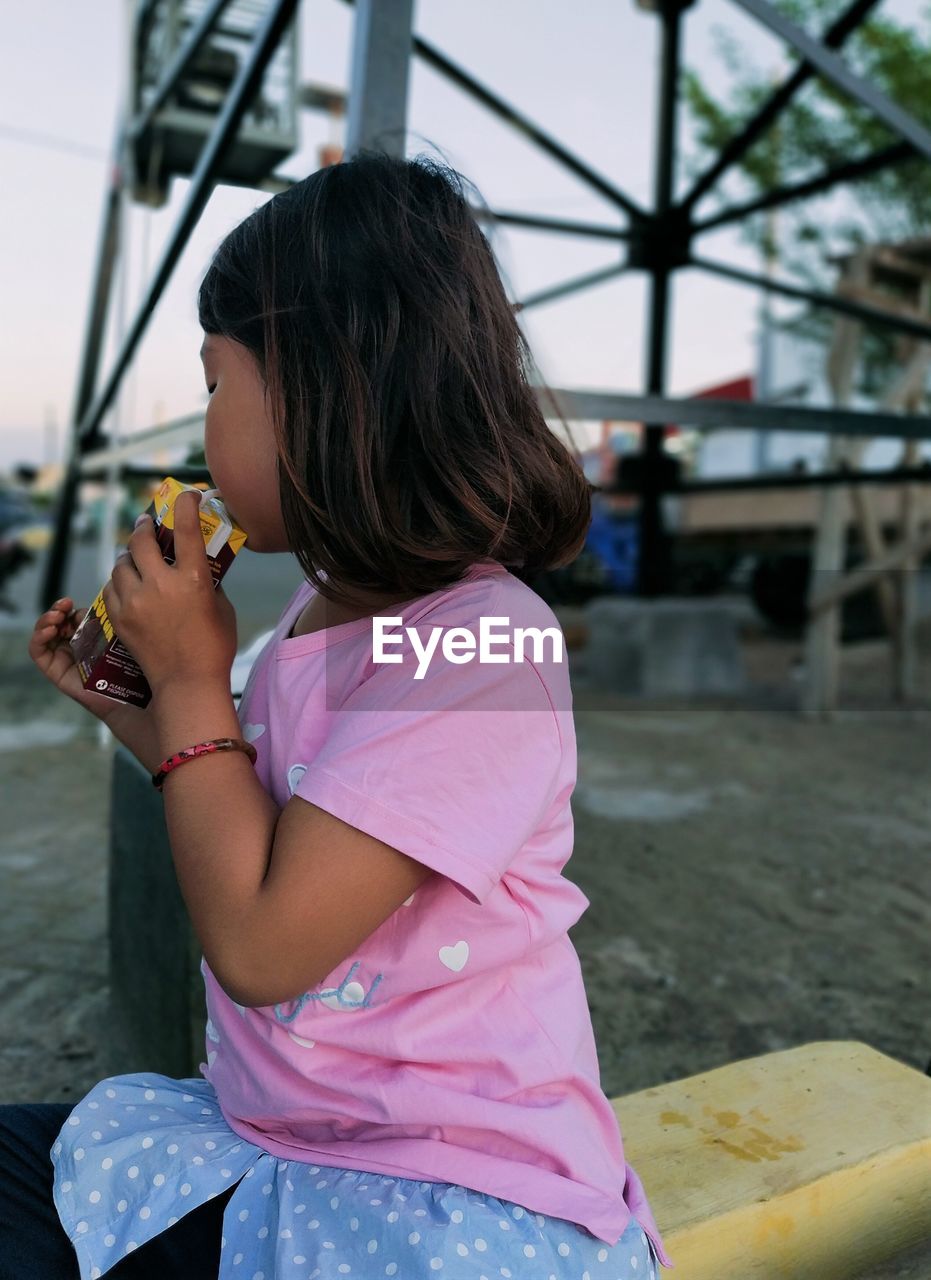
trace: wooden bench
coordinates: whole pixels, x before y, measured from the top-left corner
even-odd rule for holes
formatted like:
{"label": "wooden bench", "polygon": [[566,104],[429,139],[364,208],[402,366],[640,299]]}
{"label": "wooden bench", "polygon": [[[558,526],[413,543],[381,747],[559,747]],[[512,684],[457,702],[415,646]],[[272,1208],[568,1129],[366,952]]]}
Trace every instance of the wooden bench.
{"label": "wooden bench", "polygon": [[856,1041],[820,1041],[746,1060],[611,1100],[622,1131],[626,1156],[641,1179],[674,1268],[657,1274],[688,1280],[852,1280],[868,1268],[931,1239],[931,1077]]}

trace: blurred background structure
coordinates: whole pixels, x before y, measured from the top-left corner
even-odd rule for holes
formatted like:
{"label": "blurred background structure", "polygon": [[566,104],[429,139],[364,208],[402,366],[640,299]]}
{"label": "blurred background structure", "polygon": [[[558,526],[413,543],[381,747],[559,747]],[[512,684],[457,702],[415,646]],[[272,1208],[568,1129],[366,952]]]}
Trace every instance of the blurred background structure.
{"label": "blurred background structure", "polygon": [[[589,539],[577,561],[533,584],[551,602],[569,641],[580,757],[573,874],[593,903],[573,935],[585,972],[606,1092],[628,1091],[815,1039],[859,1039],[924,1072],[928,1064],[928,732],[931,709],[931,427],[927,413],[931,333],[931,19],[907,0],[598,0],[590,6],[541,6],[529,0],[450,6],[429,0],[126,0],[110,50],[124,66],[93,254],[58,206],[51,225],[84,260],[89,290],[69,416],[25,385],[42,381],[26,358],[3,381],[42,454],[9,458],[0,503],[0,746],[13,760],[0,791],[10,822],[2,862],[15,908],[0,941],[14,1011],[42,1002],[47,1024],[16,1030],[0,1053],[5,1095],[74,1097],[109,1070],[197,1070],[201,986],[151,787],[125,752],[73,751],[94,734],[77,707],[55,705],[23,658],[34,615],[64,592],[88,604],[162,476],[205,483],[194,292],[205,254],[259,200],[367,145],[409,155],[435,147],[477,185],[476,208],[535,356],[540,407],[598,487]],[[237,610],[242,648],[232,675],[235,695],[299,575],[291,557],[243,557],[224,585]],[[45,300],[19,349],[8,307],[12,350],[50,345],[39,325],[59,321]],[[871,1280],[924,1276],[927,1257],[868,1272]],[[62,142],[9,126],[0,144],[43,147]],[[97,15],[116,16],[116,0],[98,0]]]}
{"label": "blurred background structure", "polygon": [[[179,478],[210,484],[199,448],[201,412],[126,431],[126,387],[154,314],[217,185],[275,192],[293,181],[282,168],[299,150],[302,113],[323,114],[331,132],[316,148],[319,164],[336,163],[364,144],[404,153],[413,149],[407,114],[409,66],[419,60],[623,216],[621,227],[474,205],[488,229],[531,228],[556,240],[610,241],[621,251],[616,264],[526,292],[514,302],[521,316],[625,274],[645,277],[642,391],[633,394],[540,384],[540,405],[558,431],[564,421],[601,432],[580,456],[600,490],[588,546],[573,566],[542,577],[536,588],[553,603],[580,604],[599,594],[629,594],[646,600],[742,588],[772,625],[807,630],[803,712],[829,715],[837,700],[839,644],[863,635],[889,635],[895,697],[916,697],[915,628],[925,606],[921,565],[931,549],[923,519],[931,473],[922,405],[928,385],[930,248],[914,231],[931,208],[931,136],[916,85],[929,53],[909,24],[878,16],[878,0],[776,7],[763,0],[732,1],[796,57],[783,74],[742,73],[724,100],[684,64],[683,34],[695,6],[688,0],[638,4],[658,29],[652,197],[646,204],[413,28],[411,6],[360,6],[348,88],[301,78],[297,4],[157,0],[126,6],[125,94],[117,119],[64,471],[32,471],[32,491],[49,499],[50,534],[37,602],[40,610],[65,590],[73,536],[93,525],[100,534],[100,573],[112,564],[114,539],[169,467]],[[710,275],[762,290],[765,299],[754,368],[685,398],[668,395],[675,280],[684,272]],[[164,209],[177,180],[189,183],[159,257],[131,308],[128,301],[130,205]],[[782,270],[776,212],[810,207],[839,189],[865,191],[866,210],[881,202],[884,217],[851,222],[846,210],[833,241],[808,219],[783,238],[795,279]],[[744,227],[765,261],[761,272],[701,251],[710,234],[735,224]],[[682,182],[682,91],[693,135],[689,180]],[[754,194],[748,199],[721,198],[724,182],[736,170]],[[33,531],[7,553],[11,573],[43,536]],[[769,300],[777,296],[803,304],[787,321],[776,322]],[[812,265],[813,246],[836,274],[832,288]],[[101,373],[108,322],[115,342],[109,368]],[[889,210],[903,235],[888,239]]]}

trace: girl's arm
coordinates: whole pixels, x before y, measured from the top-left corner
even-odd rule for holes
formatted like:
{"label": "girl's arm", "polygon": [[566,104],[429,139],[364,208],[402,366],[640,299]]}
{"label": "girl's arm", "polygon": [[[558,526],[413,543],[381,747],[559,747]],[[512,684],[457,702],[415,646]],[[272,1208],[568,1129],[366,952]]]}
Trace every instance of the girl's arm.
{"label": "girl's arm", "polygon": [[[247,754],[232,750],[201,756],[170,771],[162,787],[166,825],[179,887],[205,959],[225,992],[242,1005],[252,1004],[245,985],[251,966],[249,939],[254,910],[270,860],[279,809],[262,784]],[[229,683],[202,679],[196,681],[172,680],[155,689],[149,708],[155,727],[156,765],[167,756],[200,742],[217,737],[243,737]]]}
{"label": "girl's arm", "polygon": [[130,705],[122,705],[114,704],[113,710],[101,717],[114,736],[135,756],[147,771],[154,774],[165,757],[159,754],[158,728],[148,710]]}
{"label": "girl's arm", "polygon": [[[299,996],[315,985],[404,903],[430,869],[296,796],[280,811],[243,751],[222,751],[187,761],[167,775],[162,792],[167,830],[179,887],[206,961],[227,994],[242,1006],[261,1007]],[[158,760],[209,738],[243,736],[230,685],[230,670],[237,650],[234,607],[212,580],[196,502],[175,503],[175,565],[166,566],[150,521],[142,520],[101,594],[114,627],[145,672],[154,695],[145,713],[153,718]]]}
{"label": "girl's arm", "polygon": [[[169,772],[163,787],[166,821],[179,886],[205,958],[225,993],[243,1007],[264,1007],[294,999],[318,984],[401,906],[430,874],[430,868],[295,795],[281,811],[260,781],[247,755],[239,751],[224,751],[198,758]],[[201,680],[194,685],[170,681],[155,693],[150,708],[157,724],[160,758],[209,738],[242,735],[229,686]]]}

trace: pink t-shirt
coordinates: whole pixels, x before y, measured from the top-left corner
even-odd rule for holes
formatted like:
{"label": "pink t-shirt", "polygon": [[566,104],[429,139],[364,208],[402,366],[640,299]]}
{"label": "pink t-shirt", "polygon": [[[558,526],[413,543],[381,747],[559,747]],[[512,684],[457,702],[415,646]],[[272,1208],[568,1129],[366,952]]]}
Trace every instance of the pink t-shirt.
{"label": "pink t-shirt", "polygon": [[[603,1090],[580,962],[567,932],[590,904],[584,893],[561,873],[572,851],[576,748],[567,663],[545,636],[538,651],[527,637],[522,662],[513,660],[515,627],[560,629],[552,611],[531,589],[496,562],[482,560],[451,586],[384,612],[402,618],[383,648],[403,661],[376,664],[371,617],[295,637],[287,635],[314,591],[306,580],[288,601],[273,635],[252,668],[238,711],[243,733],[257,748],[257,775],[280,808],[298,795],[437,871],[317,988],[286,1004],[250,1010],[231,1001],[203,961],[208,1011],[205,1074],[233,1131],[278,1157],[417,1179],[456,1183],[581,1225],[608,1244],[616,1244],[633,1213],[651,1238],[663,1265],[670,1266],[640,1180],[625,1159],[616,1117]],[[421,661],[434,628],[462,628],[481,643],[480,619],[493,619],[498,640],[486,649],[497,661],[466,660],[468,634],[447,659],[439,642],[426,668]],[[419,655],[406,629],[417,627]]]}

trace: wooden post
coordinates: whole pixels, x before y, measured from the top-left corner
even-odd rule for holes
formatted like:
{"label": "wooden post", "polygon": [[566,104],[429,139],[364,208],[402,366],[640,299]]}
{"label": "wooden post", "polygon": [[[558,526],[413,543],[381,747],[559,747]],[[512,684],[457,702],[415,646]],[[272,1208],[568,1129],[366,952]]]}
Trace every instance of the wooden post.
{"label": "wooden post", "polygon": [[[887,548],[874,496],[864,485],[851,485],[850,490],[853,508],[860,530],[866,558],[874,559],[882,555]],[[900,624],[899,602],[893,581],[881,575],[876,581],[875,586],[878,595],[880,608],[887,631],[895,644]],[[870,441],[861,439],[855,449],[851,465],[855,468],[859,466],[864,452]]]}
{"label": "wooden post", "polygon": [[[911,396],[923,386],[931,348],[917,339],[906,338],[900,344],[904,366],[880,399],[879,407],[888,413],[902,409]],[[866,557],[872,560],[881,557],[886,546],[874,496],[865,486],[851,486],[851,498],[860,529]],[[875,581],[881,610],[892,644],[892,653],[897,654],[902,647],[899,631],[902,618],[900,597],[893,579],[882,576]],[[850,460],[851,467],[857,468],[870,441],[861,439],[854,444]],[[925,286],[922,286],[922,307],[916,312],[906,309],[917,318],[926,313]],[[857,299],[859,290],[853,287],[845,289],[845,295]],[[875,290],[868,287],[863,292],[863,301],[869,294],[875,301]],[[878,253],[873,257],[879,261]]]}
{"label": "wooden post", "polygon": [[[840,611],[835,607],[811,617],[807,627],[805,641],[805,679],[802,691],[802,714],[807,720],[829,719],[836,704],[839,675]],[[837,578],[842,573],[846,539],[846,530],[843,518],[843,491],[840,486],[829,486],[821,491],[818,518],[809,587],[809,605],[831,576]],[[847,438],[835,436],[831,440],[828,451],[827,468],[833,472],[845,458]]]}
{"label": "wooden post", "polygon": [[[839,670],[840,609],[830,608],[810,617],[805,635],[805,677],[801,694],[801,714],[808,720],[830,719],[836,706]],[[846,523],[844,517],[844,488],[838,484],[821,488],[808,594],[809,604],[823,591],[832,574],[839,579],[844,567],[846,540]],[[835,321],[832,342],[827,361],[827,371],[835,403],[839,407],[849,403],[862,329],[861,322],[840,315]],[[832,434],[828,447],[827,470],[834,471],[847,461],[850,450],[849,438]],[[844,280],[852,284],[865,282],[868,273],[867,254],[862,250],[848,258],[844,271]]]}
{"label": "wooden post", "polygon": [[[918,618],[918,578],[922,557],[916,553],[906,558],[899,572],[896,596],[899,624],[893,635],[892,657],[893,697],[903,703],[910,701],[916,693],[916,630]],[[926,378],[931,359],[931,344],[915,339],[905,339],[903,343],[904,369],[883,399],[885,409],[903,408],[906,412],[918,413],[923,399]],[[916,548],[921,532],[922,516],[921,507],[922,487],[907,482],[902,489],[900,508],[900,537],[904,545]],[[931,271],[915,267],[921,275],[918,292],[918,314],[926,318],[931,308]],[[917,466],[920,460],[920,446],[917,440],[905,441],[902,458],[903,467]]]}
{"label": "wooden post", "polygon": [[[898,598],[899,602],[900,628],[894,654],[893,691],[895,700],[905,703],[915,698],[917,682],[916,635],[919,609],[918,588],[922,556],[916,553],[906,560],[900,573]],[[907,412],[920,413],[928,367],[931,363],[931,344],[915,342],[903,379],[902,400]],[[902,541],[913,547],[919,542],[923,520],[926,514],[922,509],[923,488],[916,484],[905,484],[902,491],[900,528]],[[917,439],[906,442],[903,454],[904,466],[916,466],[920,460],[920,447]],[[926,274],[920,287],[920,310],[926,316],[931,309],[931,278]]]}
{"label": "wooden post", "polygon": [[[808,718],[830,718],[836,705],[839,676],[840,609],[846,593],[837,597],[836,607],[823,607],[825,594],[832,594],[824,576],[836,571],[838,583],[842,582],[846,527],[843,512],[843,489],[837,485],[832,493],[822,490],[809,595],[810,618],[806,636],[806,679],[802,692],[802,714]],[[881,610],[891,639],[894,697],[904,702],[915,694],[915,634],[918,611],[918,574],[922,559],[920,487],[907,483],[902,489],[899,548],[905,550],[894,566],[865,576],[878,593]],[[874,267],[881,266],[914,276],[918,292],[917,307],[889,301],[889,308],[925,319],[931,309],[931,267],[892,255],[881,246],[862,250],[847,258],[838,293],[876,303],[877,293],[872,277]],[[931,357],[931,343],[906,338],[899,345],[904,366],[879,401],[884,411],[919,411]],[[836,406],[849,403],[862,329],[860,323],[845,318],[837,320],[826,366]],[[888,553],[874,496],[863,486],[852,485],[851,499],[861,532],[867,565],[883,565]],[[832,437],[828,467],[858,467],[869,440]],[[921,457],[918,441],[911,441],[903,448],[903,466],[917,465]]]}
{"label": "wooden post", "polygon": [[835,607],[844,599],[870,587],[877,576],[898,570],[911,557],[922,558],[931,552],[931,529],[919,535],[917,542],[907,544],[901,542],[887,549],[880,559],[867,561],[852,569],[814,597],[809,606],[814,617]]}
{"label": "wooden post", "polygon": [[[918,616],[918,575],[921,562],[913,552],[905,561],[900,572],[898,593],[900,620],[893,657],[893,695],[896,701],[906,703],[914,699],[916,692],[917,670],[916,635]],[[921,533],[922,513],[920,503],[920,486],[907,483],[903,488],[901,503],[901,538],[911,547],[915,547]],[[903,456],[904,466],[916,466],[920,458],[919,441],[907,441]]]}

